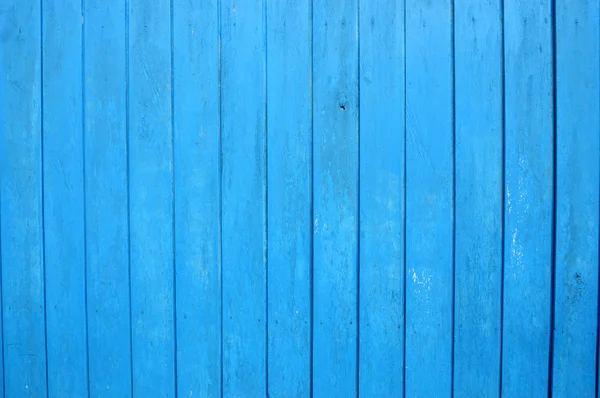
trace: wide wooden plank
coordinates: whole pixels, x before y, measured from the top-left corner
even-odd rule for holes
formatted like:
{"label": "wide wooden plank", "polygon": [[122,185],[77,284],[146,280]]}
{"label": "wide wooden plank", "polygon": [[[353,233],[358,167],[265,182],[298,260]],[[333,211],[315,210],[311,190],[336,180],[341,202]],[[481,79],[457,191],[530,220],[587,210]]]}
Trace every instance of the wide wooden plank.
{"label": "wide wooden plank", "polygon": [[573,1],[557,0],[556,5],[556,205],[556,221],[555,318],[552,393],[554,397],[581,397],[594,395],[596,386],[596,353],[598,318],[598,276],[600,149],[600,59],[599,2],[579,0]]}
{"label": "wide wooden plank", "polygon": [[470,0],[455,3],[455,71],[456,169],[455,304],[454,393],[458,396],[481,396],[491,397],[499,395],[502,287],[503,147],[503,100],[502,1],[486,1]]}
{"label": "wide wooden plank", "polygon": [[173,5],[174,121],[175,203],[176,271],[177,349],[178,390],[181,396],[219,396],[221,389],[221,321],[220,246],[219,147],[218,10],[217,1],[194,2],[186,0],[174,0]]}
{"label": "wide wooden plank", "polygon": [[311,339],[312,211],[312,28],[312,9],[308,0],[287,0],[267,3],[267,35],[268,181],[268,337],[268,390],[270,397],[297,397],[310,395],[311,377]]}
{"label": "wide wooden plank", "polygon": [[313,392],[315,397],[337,397],[356,396],[358,389],[358,230],[359,123],[358,118],[359,101],[358,92],[358,0],[341,3],[330,0],[314,0],[313,5],[313,18],[314,150],[314,218],[313,222],[314,244],[314,295]]}
{"label": "wide wooden plank", "polygon": [[129,161],[131,296],[133,383],[133,394],[137,396],[151,396],[172,397],[176,396],[174,285],[173,198],[173,151],[171,87],[172,82],[171,57],[170,4],[168,0],[129,0],[129,72],[128,76],[129,120]]}
{"label": "wide wooden plank", "polygon": [[222,296],[223,338],[223,397],[249,396],[265,396],[267,392],[267,296],[266,179],[266,86],[264,4],[259,1],[242,3],[231,0],[223,0],[221,4],[221,102],[222,154],[222,275],[223,291]]}
{"label": "wide wooden plank", "polygon": [[43,73],[42,77],[43,125],[43,150],[44,230],[45,248],[48,390],[48,396],[84,396],[88,394],[87,363],[86,285],[84,203],[84,187],[82,73],[82,12],[80,3],[64,0],[42,0],[42,43]]}
{"label": "wide wooden plank", "polygon": [[47,396],[45,329],[43,211],[41,74],[42,70],[41,47],[41,2],[29,0],[7,0],[0,2],[2,49],[0,53],[0,77],[2,81],[2,99],[0,106],[1,133],[5,141],[5,158],[3,162],[0,202],[1,212],[2,258],[3,351],[5,363],[11,364],[4,369],[5,396]]}
{"label": "wide wooden plank", "polygon": [[450,1],[427,2],[408,0],[406,6],[406,221],[406,396],[450,396],[452,383],[453,309],[453,179],[454,175],[453,164],[453,87],[452,10]]}
{"label": "wide wooden plank", "polygon": [[502,394],[508,396],[546,396],[548,390],[551,302],[553,198],[553,78],[552,63],[553,59],[551,1],[527,2],[516,0],[506,0],[504,4],[505,82],[505,177],[504,272]]}
{"label": "wide wooden plank", "polygon": [[365,397],[402,396],[404,388],[404,258],[405,184],[404,153],[405,148],[404,103],[405,94],[404,73],[404,2],[397,0],[387,0],[383,3],[361,2],[359,15],[360,37],[360,272],[359,388],[360,395]]}
{"label": "wide wooden plank", "polygon": [[132,395],[131,360],[128,197],[126,80],[127,76],[126,39],[126,13],[125,2],[113,3],[102,0],[86,0],[84,14],[84,79],[85,179],[86,259],[87,271],[89,386],[90,395],[94,397],[127,397]]}

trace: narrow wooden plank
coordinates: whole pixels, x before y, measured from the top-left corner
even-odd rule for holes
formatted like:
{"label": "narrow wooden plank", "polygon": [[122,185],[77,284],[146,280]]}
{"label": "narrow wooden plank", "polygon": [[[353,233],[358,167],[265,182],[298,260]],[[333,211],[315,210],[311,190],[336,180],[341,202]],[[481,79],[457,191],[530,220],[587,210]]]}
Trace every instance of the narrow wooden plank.
{"label": "narrow wooden plank", "polygon": [[[5,134],[0,134],[0,390],[5,397],[4,380],[4,331],[3,324],[4,326],[3,308],[2,301],[3,303],[2,284],[2,265],[3,263],[2,250],[2,191],[4,176],[4,171],[6,168],[5,162],[7,157],[6,152]],[[4,79],[0,79],[0,105],[3,99],[3,89],[6,82]],[[4,130],[4,125],[2,121],[3,114],[0,110],[0,125]]]}
{"label": "narrow wooden plank", "polygon": [[358,221],[359,128],[358,111],[359,104],[358,89],[358,0],[348,1],[341,4],[331,0],[314,0],[313,9],[314,149],[314,306],[313,381],[314,395],[318,397],[357,396],[358,350]]}
{"label": "narrow wooden plank", "polygon": [[223,331],[223,397],[250,396],[265,396],[267,392],[267,368],[266,345],[267,341],[266,208],[266,100],[264,3],[259,1],[239,3],[233,0],[223,0],[221,6],[221,66],[222,188],[222,237]]}
{"label": "narrow wooden plank", "polygon": [[45,265],[47,337],[48,396],[87,396],[87,344],[85,290],[86,285],[84,215],[84,186],[82,109],[82,12],[80,3],[67,0],[42,0],[43,114],[43,166]]}
{"label": "narrow wooden plank", "polygon": [[545,396],[548,390],[551,301],[553,177],[553,112],[552,35],[551,0],[532,3],[516,0],[506,0],[504,4],[505,76],[505,259],[504,272],[502,394],[508,396]]}
{"label": "narrow wooden plank", "polygon": [[286,0],[277,2],[267,2],[267,33],[268,183],[268,277],[268,331],[268,359],[269,395],[273,397],[291,397],[310,396],[311,366],[311,324],[312,226],[312,61],[311,55],[312,39],[312,11],[310,0]]}
{"label": "narrow wooden plank", "polygon": [[359,15],[360,37],[360,219],[360,340],[359,387],[360,395],[366,397],[403,396],[404,378],[404,224],[405,218],[404,185],[405,181],[404,160],[405,134],[404,121],[405,99],[404,64],[404,2],[399,0],[387,0],[383,3],[361,2]]}
{"label": "narrow wooden plank", "polygon": [[5,396],[47,396],[46,370],[43,241],[42,145],[41,74],[41,2],[29,0],[8,0],[0,2],[2,49],[0,53],[0,72],[3,90],[0,105],[1,128],[6,147],[2,183],[1,205],[2,211],[2,284],[4,332],[4,359],[8,365],[4,370]]}
{"label": "narrow wooden plank", "polygon": [[503,123],[502,4],[500,0],[488,1],[469,0],[455,3],[455,20],[456,179],[455,306],[454,393],[458,396],[481,396],[492,397],[499,395],[500,372],[502,261],[503,163]]}
{"label": "narrow wooden plank", "polygon": [[596,386],[596,351],[598,316],[598,258],[600,194],[599,190],[600,172],[600,60],[599,35],[600,13],[599,2],[557,0],[556,5],[556,115],[557,130],[556,225],[555,314],[553,377],[552,393],[554,397],[594,396]]}
{"label": "narrow wooden plank", "polygon": [[453,254],[453,134],[452,16],[451,2],[447,0],[433,3],[411,0],[407,0],[406,5],[406,179],[406,325],[406,396],[450,396],[452,380]]}
{"label": "narrow wooden plank", "polygon": [[128,213],[126,104],[126,15],[125,2],[113,3],[102,0],[86,0],[84,14],[85,144],[86,232],[86,252],[88,308],[89,380],[90,395],[94,397],[131,397],[131,364]]}
{"label": "narrow wooden plank", "polygon": [[178,390],[181,396],[220,396],[221,386],[221,328],[221,307],[219,217],[220,202],[219,191],[219,148],[218,9],[216,0],[199,2],[187,0],[176,0],[173,4],[174,64],[174,95],[175,207],[176,265],[177,350]]}
{"label": "narrow wooden plank", "polygon": [[173,186],[171,72],[170,6],[169,0],[129,0],[129,17],[129,162],[131,294],[133,389],[134,396],[151,396],[172,397],[176,395],[175,362],[173,208]]}

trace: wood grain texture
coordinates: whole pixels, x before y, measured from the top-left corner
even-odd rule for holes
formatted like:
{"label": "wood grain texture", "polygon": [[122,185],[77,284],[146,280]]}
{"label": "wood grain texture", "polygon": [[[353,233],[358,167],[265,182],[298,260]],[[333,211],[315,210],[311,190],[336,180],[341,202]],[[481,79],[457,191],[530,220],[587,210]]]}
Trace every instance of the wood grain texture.
{"label": "wood grain texture", "polygon": [[172,397],[176,396],[174,285],[173,198],[173,133],[172,129],[170,5],[168,0],[155,0],[149,1],[129,0],[129,85],[128,89],[129,107],[129,162],[131,294],[133,383],[133,395],[138,396],[151,396]]}
{"label": "wood grain texture", "polygon": [[596,353],[593,348],[597,341],[598,313],[598,273],[600,150],[600,93],[599,24],[600,10],[598,2],[580,1],[567,2],[559,0],[556,4],[556,210],[556,260],[553,369],[552,392],[554,397],[593,396],[596,388]]}
{"label": "wood grain texture", "polygon": [[504,2],[505,82],[505,221],[504,272],[502,394],[507,395],[547,396],[549,381],[548,375],[552,297],[551,283],[553,262],[552,254],[553,202],[553,118],[552,21],[550,0],[533,3],[509,0]]}
{"label": "wood grain texture", "polygon": [[47,397],[45,326],[43,214],[42,137],[42,81],[41,32],[41,3],[37,1],[8,0],[0,3],[0,13],[3,22],[0,26],[0,36],[2,43],[0,54],[0,76],[3,90],[0,110],[6,157],[3,161],[1,206],[2,263],[3,347],[4,362],[11,365],[4,368],[4,384],[6,395]]}
{"label": "wood grain texture", "polygon": [[221,394],[221,312],[219,158],[219,91],[218,68],[219,64],[218,6],[216,1],[200,2],[184,0],[175,0],[173,4],[174,120],[175,224],[177,334],[177,374],[178,391],[181,396],[198,396],[215,397]]}
{"label": "wood grain texture", "polygon": [[301,397],[310,395],[311,373],[312,223],[312,86],[311,31],[312,11],[309,0],[291,1],[267,2],[266,14],[267,32],[267,61],[268,191],[268,331],[268,363],[269,397]]}
{"label": "wood grain texture", "polygon": [[267,314],[266,155],[266,86],[264,2],[237,3],[232,0],[224,0],[221,4],[221,37],[222,193],[222,233],[223,333],[223,395],[228,397],[244,396],[265,396],[267,392]]}
{"label": "wood grain texture", "polygon": [[453,78],[452,13],[450,1],[428,2],[407,0],[406,8],[406,218],[406,396],[450,396],[452,392],[453,302],[453,253],[454,215],[453,168],[454,146],[453,116]]}
{"label": "wood grain texture", "polygon": [[503,102],[502,3],[498,1],[476,1],[456,2],[455,15],[455,59],[456,181],[455,304],[454,393],[458,396],[498,396],[500,383],[500,359],[502,288],[503,144]]}
{"label": "wood grain texture", "polygon": [[361,1],[359,14],[360,60],[360,272],[359,391],[361,396],[402,396],[404,384],[404,286],[405,270],[404,265],[405,179],[404,160],[405,138],[404,33],[404,11],[403,2],[391,0],[381,4]]}
{"label": "wood grain texture", "polygon": [[132,393],[129,252],[127,110],[126,3],[113,4],[100,0],[86,0],[84,12],[84,79],[85,201],[86,241],[89,392],[93,397],[130,397]]}
{"label": "wood grain texture", "polygon": [[313,223],[314,243],[314,293],[313,394],[317,397],[338,397],[357,395],[358,347],[358,183],[359,168],[358,107],[358,1],[349,1],[340,6],[337,2],[326,0],[315,0],[313,4],[313,69],[318,72],[313,75],[314,137],[314,217]]}
{"label": "wood grain texture", "polygon": [[83,396],[88,395],[87,348],[85,236],[84,197],[85,193],[83,148],[82,31],[82,10],[80,4],[70,1],[44,1],[42,3],[42,43],[43,73],[42,77],[43,125],[43,166],[45,262],[48,396]]}

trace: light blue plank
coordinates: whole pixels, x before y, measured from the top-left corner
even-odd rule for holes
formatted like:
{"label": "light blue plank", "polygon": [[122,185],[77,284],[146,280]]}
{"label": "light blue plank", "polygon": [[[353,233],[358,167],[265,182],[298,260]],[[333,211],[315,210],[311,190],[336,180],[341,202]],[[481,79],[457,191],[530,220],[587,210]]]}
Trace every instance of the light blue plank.
{"label": "light blue plank", "polygon": [[358,2],[354,0],[341,3],[330,0],[314,0],[313,13],[314,145],[314,297],[313,387],[315,397],[348,397],[357,395],[358,351],[358,179],[359,171],[358,24]]}
{"label": "light blue plank", "polygon": [[406,194],[406,396],[450,396],[452,380],[453,238],[453,131],[452,14],[450,1],[427,2],[407,0],[406,11]]}
{"label": "light blue plank", "polygon": [[1,192],[2,224],[2,285],[4,341],[4,359],[8,365],[4,370],[5,396],[28,396],[47,397],[46,369],[43,242],[42,230],[43,222],[42,158],[41,61],[41,13],[39,1],[23,0],[7,0],[0,2],[0,39],[2,43],[0,54],[0,74],[3,89],[0,110],[1,129],[6,146]]}
{"label": "light blue plank", "polygon": [[404,151],[405,147],[404,108],[405,89],[404,76],[404,2],[399,0],[387,0],[382,3],[365,1],[360,3],[360,135],[360,337],[359,390],[362,397],[403,397],[404,377],[404,252],[405,190]]}
{"label": "light blue plank", "polygon": [[88,306],[89,379],[90,395],[94,397],[131,397],[131,360],[128,231],[127,141],[126,126],[126,15],[125,2],[107,2],[103,0],[86,0],[84,14],[85,122],[86,253]]}
{"label": "light blue plank", "polygon": [[502,4],[499,0],[489,1],[470,0],[456,2],[455,15],[456,181],[455,311],[454,392],[457,396],[471,397],[480,396],[492,397],[499,395],[500,373],[502,262],[503,165],[503,117],[502,98],[503,94],[502,33]]}
{"label": "light blue plank", "polygon": [[87,340],[85,304],[86,286],[84,215],[84,185],[82,111],[82,12],[80,3],[67,0],[42,0],[43,111],[43,165],[45,264],[47,337],[48,396],[87,396]]}
{"label": "light blue plank", "polygon": [[239,3],[232,0],[223,0],[221,6],[221,63],[222,191],[222,230],[223,336],[223,397],[250,396],[265,396],[267,392],[266,357],[267,325],[266,246],[266,116],[264,4],[259,1]]}
{"label": "light blue plank", "polygon": [[221,390],[221,363],[220,340],[221,332],[220,279],[219,156],[218,15],[217,1],[204,1],[176,0],[173,5],[174,61],[175,212],[177,311],[177,350],[178,390],[181,396],[218,397]]}
{"label": "light blue plank", "polygon": [[269,256],[268,269],[268,331],[268,358],[269,396],[274,397],[305,397],[310,395],[311,375],[311,325],[312,225],[312,72],[311,56],[312,36],[312,13],[310,0],[267,2],[267,52],[268,164],[268,252]]}
{"label": "light blue plank", "polygon": [[504,396],[546,396],[548,390],[551,301],[553,179],[553,116],[552,31],[551,4],[549,0],[534,3],[517,0],[506,0],[504,4],[505,80],[505,222],[504,274],[502,392]]}
{"label": "light blue plank", "polygon": [[556,225],[555,315],[553,377],[552,393],[554,397],[581,397],[594,395],[596,386],[596,353],[598,318],[598,274],[600,150],[600,59],[599,36],[600,10],[598,1],[571,1],[557,0],[556,5],[556,118],[557,127]]}
{"label": "light blue plank", "polygon": [[131,294],[133,388],[134,396],[147,397],[154,396],[171,397],[176,396],[174,286],[173,207],[173,138],[172,134],[170,6],[169,0],[129,0],[129,7],[129,162]]}

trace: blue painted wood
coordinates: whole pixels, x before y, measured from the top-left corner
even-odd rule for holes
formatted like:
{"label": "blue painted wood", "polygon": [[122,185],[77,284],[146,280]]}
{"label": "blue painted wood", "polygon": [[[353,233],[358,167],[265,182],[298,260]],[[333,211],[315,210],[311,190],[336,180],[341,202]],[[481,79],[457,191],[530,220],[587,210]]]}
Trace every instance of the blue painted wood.
{"label": "blue painted wood", "polygon": [[42,0],[42,45],[43,73],[42,77],[43,125],[43,169],[46,308],[48,396],[84,396],[88,394],[87,349],[85,242],[83,133],[82,70],[82,4],[63,0],[56,1]]}
{"label": "blue painted wood", "polygon": [[7,365],[4,369],[4,383],[6,396],[47,396],[46,369],[44,278],[42,143],[42,126],[41,91],[42,87],[41,30],[41,3],[37,1],[7,0],[0,3],[0,39],[2,43],[0,54],[0,75],[3,89],[0,107],[1,133],[5,140],[6,158],[3,162],[1,194],[2,265],[3,347],[4,360]]}
{"label": "blue painted wood", "polygon": [[222,235],[223,331],[223,397],[250,396],[265,396],[267,392],[267,241],[266,220],[267,216],[266,189],[266,90],[265,23],[264,2],[237,3],[232,0],[223,0],[221,5],[221,99],[222,157]]}
{"label": "blue painted wood", "polygon": [[499,395],[500,373],[502,263],[503,171],[503,102],[502,3],[498,1],[473,1],[455,3],[455,55],[456,185],[455,300],[454,393],[458,396],[481,396],[492,397]]}
{"label": "blue painted wood", "polygon": [[221,358],[220,249],[219,144],[218,15],[217,1],[197,2],[185,0],[175,0],[173,4],[174,149],[176,266],[177,352],[178,389],[180,396],[220,396],[221,386]]}
{"label": "blue painted wood", "polygon": [[131,294],[133,390],[134,396],[151,396],[172,397],[176,395],[174,286],[173,187],[172,83],[171,58],[170,3],[166,0],[155,0],[149,1],[129,0],[129,72],[128,76],[129,162]]}
{"label": "blue painted wood", "polygon": [[[3,317],[2,270],[3,257],[2,254],[2,200],[3,182],[5,178],[4,173],[6,167],[5,163],[7,158],[5,138],[5,134],[1,133],[0,136],[0,390],[4,396],[5,391],[4,380],[4,336]],[[4,79],[0,79],[0,131],[4,132],[3,115],[1,104],[4,92],[3,89],[6,83]]]}
{"label": "blue painted wood", "polygon": [[360,4],[360,146],[360,290],[359,393],[363,397],[404,396],[404,280],[405,276],[404,259],[405,187],[404,152],[405,148],[404,107],[405,92],[404,77],[404,12],[403,1],[389,0],[383,4],[364,2]]}
{"label": "blue painted wood", "polygon": [[454,135],[453,128],[453,65],[452,28],[453,18],[450,0],[432,3],[408,0],[406,6],[406,240],[406,396],[449,396],[452,392],[453,300],[453,176]]}
{"label": "blue painted wood", "polygon": [[[5,147],[6,147],[4,134],[0,134],[0,390],[4,396],[5,391],[4,386],[4,329],[3,325],[2,284],[2,265],[3,261],[2,252],[2,205],[2,182],[4,179],[3,172],[5,169],[5,160],[7,156]],[[3,79],[0,79],[0,103],[1,105],[4,82]],[[0,126],[2,126],[2,131],[4,126],[2,122],[2,112],[0,112]]]}
{"label": "blue painted wood", "polygon": [[359,128],[358,119],[359,102],[358,91],[358,1],[349,1],[341,4],[328,0],[313,0],[313,24],[314,144],[314,218],[313,222],[314,244],[314,293],[313,392],[315,397],[355,396],[358,392],[358,227]]}
{"label": "blue painted wood", "polygon": [[92,397],[127,397],[132,395],[129,256],[127,128],[127,113],[126,2],[114,4],[100,0],[86,0],[83,16],[84,40],[84,76],[85,204],[86,243],[89,392]]}
{"label": "blue painted wood", "polygon": [[551,2],[545,1],[534,3],[510,0],[504,2],[505,78],[505,219],[503,330],[502,394],[507,395],[546,396],[548,389],[551,305],[553,198],[553,81],[552,62],[553,56]]}
{"label": "blue painted wood", "polygon": [[554,356],[553,364],[552,393],[554,397],[593,396],[596,388],[596,353],[593,349],[597,339],[598,315],[598,256],[600,195],[599,189],[600,171],[600,73],[599,23],[600,11],[598,2],[558,0],[556,4],[556,199],[556,252]]}
{"label": "blue painted wood", "polygon": [[0,387],[7,396],[333,396],[547,396],[590,396],[597,390],[600,189],[599,4],[580,0],[431,2],[388,0],[383,4],[318,0],[243,3],[216,0],[20,1],[0,2]]}
{"label": "blue painted wood", "polygon": [[268,322],[268,392],[270,397],[297,397],[310,396],[311,374],[312,222],[312,60],[311,56],[312,12],[310,0],[288,0],[277,2],[267,2],[266,14],[267,32],[267,69],[268,181]]}

